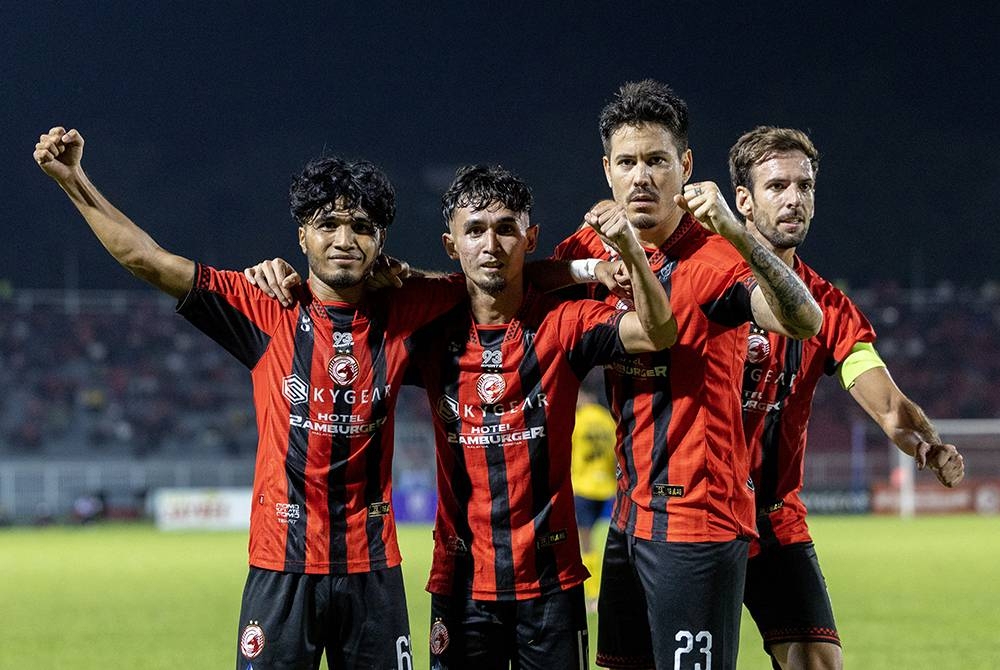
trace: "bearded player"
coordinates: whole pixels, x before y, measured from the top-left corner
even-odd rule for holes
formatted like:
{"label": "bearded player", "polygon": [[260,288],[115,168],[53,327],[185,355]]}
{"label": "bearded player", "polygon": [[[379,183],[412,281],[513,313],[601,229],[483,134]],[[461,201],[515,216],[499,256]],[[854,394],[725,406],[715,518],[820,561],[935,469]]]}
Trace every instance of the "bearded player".
{"label": "bearded player", "polygon": [[751,233],[800,276],[823,310],[823,326],[815,337],[799,341],[768,333],[754,324],[748,337],[743,396],[744,426],[752,457],[752,477],[755,484],[759,540],[752,542],[743,599],[760,631],[774,667],[782,670],[837,669],[843,667],[840,642],[829,597],[806,522],[806,509],[798,494],[802,487],[807,425],[815,388],[823,374],[834,375],[900,450],[914,458],[920,469],[929,468],[943,485],[953,487],[963,479],[964,462],[954,445],[944,443],[920,407],[900,392],[874,347],[875,333],[867,319],[848,297],[804,263],[795,251],[805,238],[815,211],[815,187],[820,158],[810,138],[799,130],[760,126],[740,137],[729,153],[729,166],[738,209]]}

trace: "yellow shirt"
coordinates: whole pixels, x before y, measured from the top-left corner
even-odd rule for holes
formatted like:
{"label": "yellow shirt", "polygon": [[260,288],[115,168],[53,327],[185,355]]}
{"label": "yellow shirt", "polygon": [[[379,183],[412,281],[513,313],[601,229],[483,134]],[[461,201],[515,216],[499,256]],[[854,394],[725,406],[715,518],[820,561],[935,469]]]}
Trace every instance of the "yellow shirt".
{"label": "yellow shirt", "polygon": [[614,450],[616,439],[616,424],[610,412],[600,404],[585,404],[578,407],[576,413],[576,423],[572,437],[572,453],[571,476],[575,495],[595,500],[605,500],[614,496],[617,485],[616,470],[616,461]]}

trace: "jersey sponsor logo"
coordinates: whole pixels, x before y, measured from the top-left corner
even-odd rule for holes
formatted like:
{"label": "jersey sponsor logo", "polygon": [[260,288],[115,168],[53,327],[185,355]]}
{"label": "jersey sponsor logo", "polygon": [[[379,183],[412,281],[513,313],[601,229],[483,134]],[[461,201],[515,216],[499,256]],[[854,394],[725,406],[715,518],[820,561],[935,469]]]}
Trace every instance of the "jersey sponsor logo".
{"label": "jersey sponsor logo", "polygon": [[390,508],[390,502],[380,501],[369,504],[367,512],[368,517],[381,517],[389,514]]}
{"label": "jersey sponsor logo", "polygon": [[357,380],[360,374],[360,367],[357,361],[351,354],[343,353],[336,355],[330,359],[327,370],[330,377],[337,385],[348,385]]}
{"label": "jersey sponsor logo", "polygon": [[788,377],[789,386],[793,385],[797,377],[797,373],[791,373],[790,375],[784,371],[776,371],[772,369],[763,369],[757,368],[751,371],[750,377],[755,382],[763,382],[767,384],[784,384]]}
{"label": "jersey sponsor logo", "polygon": [[304,312],[300,321],[300,328],[303,332],[307,332],[311,331],[312,327],[312,322],[310,317]]}
{"label": "jersey sponsor logo", "polygon": [[471,426],[469,432],[463,433],[447,433],[449,443],[463,446],[467,448],[487,448],[495,446],[504,446],[509,444],[518,443],[546,436],[545,426],[538,426],[527,428],[512,428],[510,424],[505,423],[492,426]]}
{"label": "jersey sponsor logo", "polygon": [[652,483],[652,495],[656,497],[684,497],[684,486],[680,485],[672,485],[660,483]]}
{"label": "jersey sponsor logo", "polygon": [[763,394],[758,391],[752,391],[744,393],[744,399],[742,405],[742,410],[760,413],[765,413],[780,410],[782,406],[781,401],[771,402],[763,399]]}
{"label": "jersey sponsor logo", "polygon": [[[314,433],[351,436],[373,433],[387,422],[388,418],[383,417],[366,422],[362,422],[362,417],[355,415],[332,415],[320,413],[316,420],[296,415],[289,416],[290,426],[304,428]],[[323,417],[335,417],[333,422],[325,422]]]}
{"label": "jersey sponsor logo", "polygon": [[536,540],[536,548],[541,549],[546,548],[563,542],[568,539],[568,531],[564,529],[548,533]]}
{"label": "jersey sponsor logo", "polygon": [[503,395],[506,389],[506,384],[504,379],[501,375],[493,373],[487,373],[480,376],[477,382],[477,391],[479,396],[485,403],[490,404],[496,403]]}
{"label": "jersey sponsor logo", "polygon": [[452,422],[459,419],[459,405],[456,400],[446,395],[442,395],[438,400],[435,407],[435,411],[442,420],[446,422]]}
{"label": "jersey sponsor logo", "polygon": [[432,625],[429,637],[430,641],[430,652],[434,655],[441,655],[448,648],[449,640],[449,633],[447,627],[441,619],[436,619]]}
{"label": "jersey sponsor logo", "polygon": [[300,508],[299,504],[289,503],[276,503],[275,506],[276,513],[279,523],[294,525],[300,517]]}
{"label": "jersey sponsor logo", "polygon": [[240,651],[245,658],[250,659],[259,656],[263,649],[265,644],[265,634],[257,621],[251,621],[244,628],[240,636]]}
{"label": "jersey sponsor logo", "polygon": [[768,337],[759,333],[752,333],[748,336],[747,345],[747,361],[754,364],[759,363],[767,358],[770,354],[771,347]]}
{"label": "jersey sponsor logo", "polygon": [[308,401],[308,384],[297,375],[293,374],[285,377],[282,381],[282,395],[293,405],[300,404]]}
{"label": "jersey sponsor logo", "polygon": [[607,366],[613,371],[621,375],[636,378],[640,378],[661,377],[665,378],[669,376],[669,367],[664,365],[649,367],[634,362],[622,361],[616,361]]}

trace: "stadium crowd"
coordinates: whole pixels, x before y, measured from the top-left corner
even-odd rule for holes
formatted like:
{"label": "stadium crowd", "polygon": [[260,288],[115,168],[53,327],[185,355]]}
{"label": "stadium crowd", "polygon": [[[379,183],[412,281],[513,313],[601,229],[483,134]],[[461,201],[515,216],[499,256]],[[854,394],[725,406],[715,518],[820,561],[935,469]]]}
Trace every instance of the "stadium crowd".
{"label": "stadium crowd", "polygon": [[[203,335],[173,313],[174,301],[143,291],[88,294],[21,291],[0,300],[0,381],[7,390],[0,402],[0,457],[11,458],[40,456],[91,459],[129,457],[252,458],[256,442],[256,424],[246,393],[250,381],[244,369],[221,349],[199,346]],[[930,289],[912,290],[888,282],[863,288],[844,287],[857,304],[869,315],[878,334],[877,347],[900,385],[935,419],[1000,417],[1000,396],[982,391],[1000,385],[1000,284],[989,282],[977,287],[958,287],[946,282]],[[398,486],[434,482],[430,417],[421,393],[403,393],[399,406],[396,465]],[[863,419],[861,410],[833,379],[818,386],[813,412],[810,449],[817,452],[842,451],[848,443],[851,419]],[[591,377],[598,398],[603,394],[599,376]]]}

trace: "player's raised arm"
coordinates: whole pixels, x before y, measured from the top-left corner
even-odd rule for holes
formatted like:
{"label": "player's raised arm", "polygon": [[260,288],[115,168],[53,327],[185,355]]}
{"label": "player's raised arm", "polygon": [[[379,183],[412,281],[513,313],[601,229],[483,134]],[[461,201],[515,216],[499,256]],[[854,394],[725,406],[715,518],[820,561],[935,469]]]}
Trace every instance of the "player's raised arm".
{"label": "player's raised arm", "polygon": [[178,298],[186,294],[193,285],[195,267],[193,261],[170,253],[160,247],[149,235],[109,202],[90,181],[81,165],[84,143],[82,135],[75,129],[67,131],[62,127],[55,127],[41,136],[32,156],[43,171],[56,181],[84,217],[99,240],[114,258],[131,273],[173,296]]}
{"label": "player's raised arm", "polygon": [[901,451],[913,457],[919,469],[930,468],[943,486],[952,487],[960,483],[964,476],[964,459],[954,445],[944,443],[923,410],[899,389],[884,366],[870,368],[856,377],[849,388],[851,395]]}
{"label": "player's raised arm", "polygon": [[651,271],[644,251],[627,217],[625,209],[613,201],[607,200],[597,204],[585,215],[585,221],[590,225],[617,250],[631,280],[632,295],[635,311],[628,314],[620,321],[619,332],[627,352],[657,351],[673,345],[677,338],[677,323],[663,287]]}
{"label": "player's raised arm", "polygon": [[707,229],[723,236],[737,249],[747,262],[758,283],[751,296],[754,321],[764,329],[797,339],[805,339],[818,333],[822,322],[822,312],[805,285],[792,269],[751,235],[733,214],[714,182],[700,182],[685,185],[683,195],[674,195],[674,201],[693,216]]}

